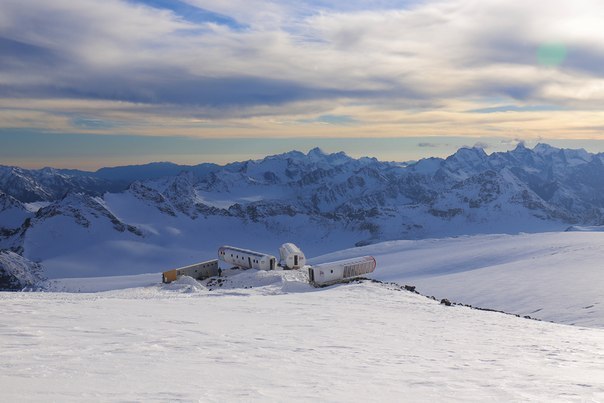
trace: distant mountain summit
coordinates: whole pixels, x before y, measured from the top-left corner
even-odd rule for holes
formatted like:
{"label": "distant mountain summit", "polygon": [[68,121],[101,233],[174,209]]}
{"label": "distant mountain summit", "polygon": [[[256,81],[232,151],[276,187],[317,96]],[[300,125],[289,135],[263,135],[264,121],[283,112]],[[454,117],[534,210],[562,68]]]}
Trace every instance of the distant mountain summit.
{"label": "distant mountain summit", "polygon": [[52,168],[45,168],[37,170],[22,169],[18,167],[0,166],[0,191],[22,202],[51,201],[57,200],[71,192],[82,192],[93,195],[101,195],[107,191],[118,191],[121,184],[71,170],[65,171]]}
{"label": "distant mountain summit", "polygon": [[[175,264],[193,259],[196,251],[213,249],[217,243],[239,243],[249,247],[269,247],[282,241],[297,241],[310,254],[392,239],[411,239],[481,233],[513,233],[563,229],[571,225],[604,225],[604,154],[592,154],[582,150],[559,149],[542,143],[530,150],[520,143],[513,151],[487,154],[481,148],[462,148],[447,158],[427,158],[411,164],[382,162],[372,158],[352,158],[342,152],[329,154],[315,147],[306,154],[296,151],[225,165],[203,164],[189,167],[163,163],[100,170],[92,174],[51,169],[31,170],[0,166],[0,246],[58,269],[80,261],[87,247],[100,260],[121,262],[97,270],[161,269],[170,253]],[[136,257],[141,249],[147,250],[146,254]]]}

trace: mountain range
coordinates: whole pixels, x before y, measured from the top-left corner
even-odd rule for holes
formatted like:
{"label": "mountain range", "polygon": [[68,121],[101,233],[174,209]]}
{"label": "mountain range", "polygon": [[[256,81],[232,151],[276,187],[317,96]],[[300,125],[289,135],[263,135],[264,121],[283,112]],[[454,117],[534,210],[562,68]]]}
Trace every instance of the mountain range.
{"label": "mountain range", "polygon": [[542,143],[531,149],[520,144],[514,150],[488,154],[481,148],[462,148],[447,158],[428,158],[412,163],[385,162],[372,158],[352,158],[343,153],[328,154],[316,148],[305,154],[297,151],[226,165],[204,164],[189,166],[164,163],[102,169],[92,172],[47,168],[36,170],[0,166],[0,249],[11,251],[42,265],[49,277],[70,276],[89,276],[157,271],[214,257],[216,248],[224,243],[259,249],[274,254],[281,243],[294,241],[310,256],[350,247],[397,239],[416,239],[484,233],[510,233],[560,230],[579,225],[597,226],[604,224],[604,154],[593,154],[583,150],[560,149]]}

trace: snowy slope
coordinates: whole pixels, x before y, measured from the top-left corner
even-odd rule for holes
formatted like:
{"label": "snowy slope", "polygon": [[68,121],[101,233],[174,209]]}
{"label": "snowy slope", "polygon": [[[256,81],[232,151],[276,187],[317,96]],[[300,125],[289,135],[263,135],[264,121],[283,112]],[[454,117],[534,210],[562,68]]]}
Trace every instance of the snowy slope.
{"label": "snowy slope", "polygon": [[0,387],[5,401],[210,401],[453,401],[468,402],[499,401],[602,401],[604,397],[604,330],[567,326],[523,319],[497,313],[476,311],[465,307],[446,307],[421,296],[372,283],[352,284],[313,291],[294,279],[288,282],[258,280],[259,287],[209,291],[201,285],[193,286],[185,281],[169,286],[152,285],[147,287],[92,294],[34,293],[0,294],[0,302],[5,309],[0,317]]}
{"label": "snowy slope", "polygon": [[144,253],[143,233],[139,229],[120,220],[108,210],[103,200],[82,194],[69,194],[64,198],[40,209],[30,221],[23,242],[24,256],[33,261],[42,262],[49,277],[54,277],[54,267],[59,267],[64,276],[75,276],[82,271],[101,275],[114,273],[111,262],[123,260],[125,256],[115,253],[120,249],[110,250],[103,245],[126,245],[139,244],[138,253]]}
{"label": "snowy slope", "polygon": [[27,206],[14,198],[0,191],[0,231],[9,231],[21,227],[26,218],[33,216],[27,207]]}
{"label": "snowy slope", "polygon": [[604,328],[604,267],[602,263],[604,255],[604,232],[562,232],[556,233],[509,235],[489,235],[410,241],[395,241],[346,250],[309,260],[312,264],[368,254],[375,256],[378,268],[370,277],[384,281],[415,285],[421,293],[462,303],[519,314],[562,323]]}

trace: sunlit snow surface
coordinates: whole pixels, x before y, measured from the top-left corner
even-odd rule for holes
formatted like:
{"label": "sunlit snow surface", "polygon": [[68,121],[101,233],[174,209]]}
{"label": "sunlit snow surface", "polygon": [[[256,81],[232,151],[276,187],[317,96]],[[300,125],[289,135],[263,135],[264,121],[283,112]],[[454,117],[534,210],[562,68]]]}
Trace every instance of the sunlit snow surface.
{"label": "sunlit snow surface", "polygon": [[448,306],[391,285],[363,282],[316,289],[307,285],[306,271],[225,271],[225,278],[199,282],[185,276],[173,284],[161,285],[159,274],[113,277],[52,280],[45,285],[50,292],[28,293],[0,293],[0,386],[2,401],[350,401],[481,401],[604,401],[604,336],[602,308],[603,272],[600,263],[604,233],[573,232],[511,236],[497,235],[382,243],[315,258],[314,263],[362,254],[373,254],[379,263],[373,278],[418,286],[420,292],[476,305],[530,315],[578,326],[529,320],[499,313],[474,310],[461,306]]}
{"label": "sunlit snow surface", "polygon": [[490,308],[562,323],[604,328],[604,232],[563,232],[553,233],[510,235],[488,235],[414,241],[395,241],[342,251],[320,257],[309,262],[316,263],[369,254],[376,257],[377,269],[370,277],[381,280],[414,285],[424,294],[485,308]]}
{"label": "sunlit snow surface", "polygon": [[[4,401],[441,401],[602,401],[604,397],[604,330],[560,325],[517,318],[509,315],[441,305],[422,296],[374,283],[350,284],[316,290],[303,283],[302,273],[262,273],[250,271],[213,291],[189,278],[176,283],[90,294],[64,293],[0,293],[3,314],[0,318],[0,384]],[[237,279],[257,287],[237,288]]]}

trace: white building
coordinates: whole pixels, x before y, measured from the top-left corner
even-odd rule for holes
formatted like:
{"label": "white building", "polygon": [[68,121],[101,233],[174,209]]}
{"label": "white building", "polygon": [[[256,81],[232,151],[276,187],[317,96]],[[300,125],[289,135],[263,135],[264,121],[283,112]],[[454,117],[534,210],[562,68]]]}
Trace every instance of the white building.
{"label": "white building", "polygon": [[306,264],[306,259],[304,254],[295,244],[291,243],[284,243],[280,248],[280,266],[291,269],[298,269],[302,267]]}
{"label": "white building", "polygon": [[219,259],[235,266],[242,268],[250,268],[262,270],[274,270],[276,267],[276,257],[274,256],[253,251],[224,245],[220,247],[218,251],[218,255]]}

